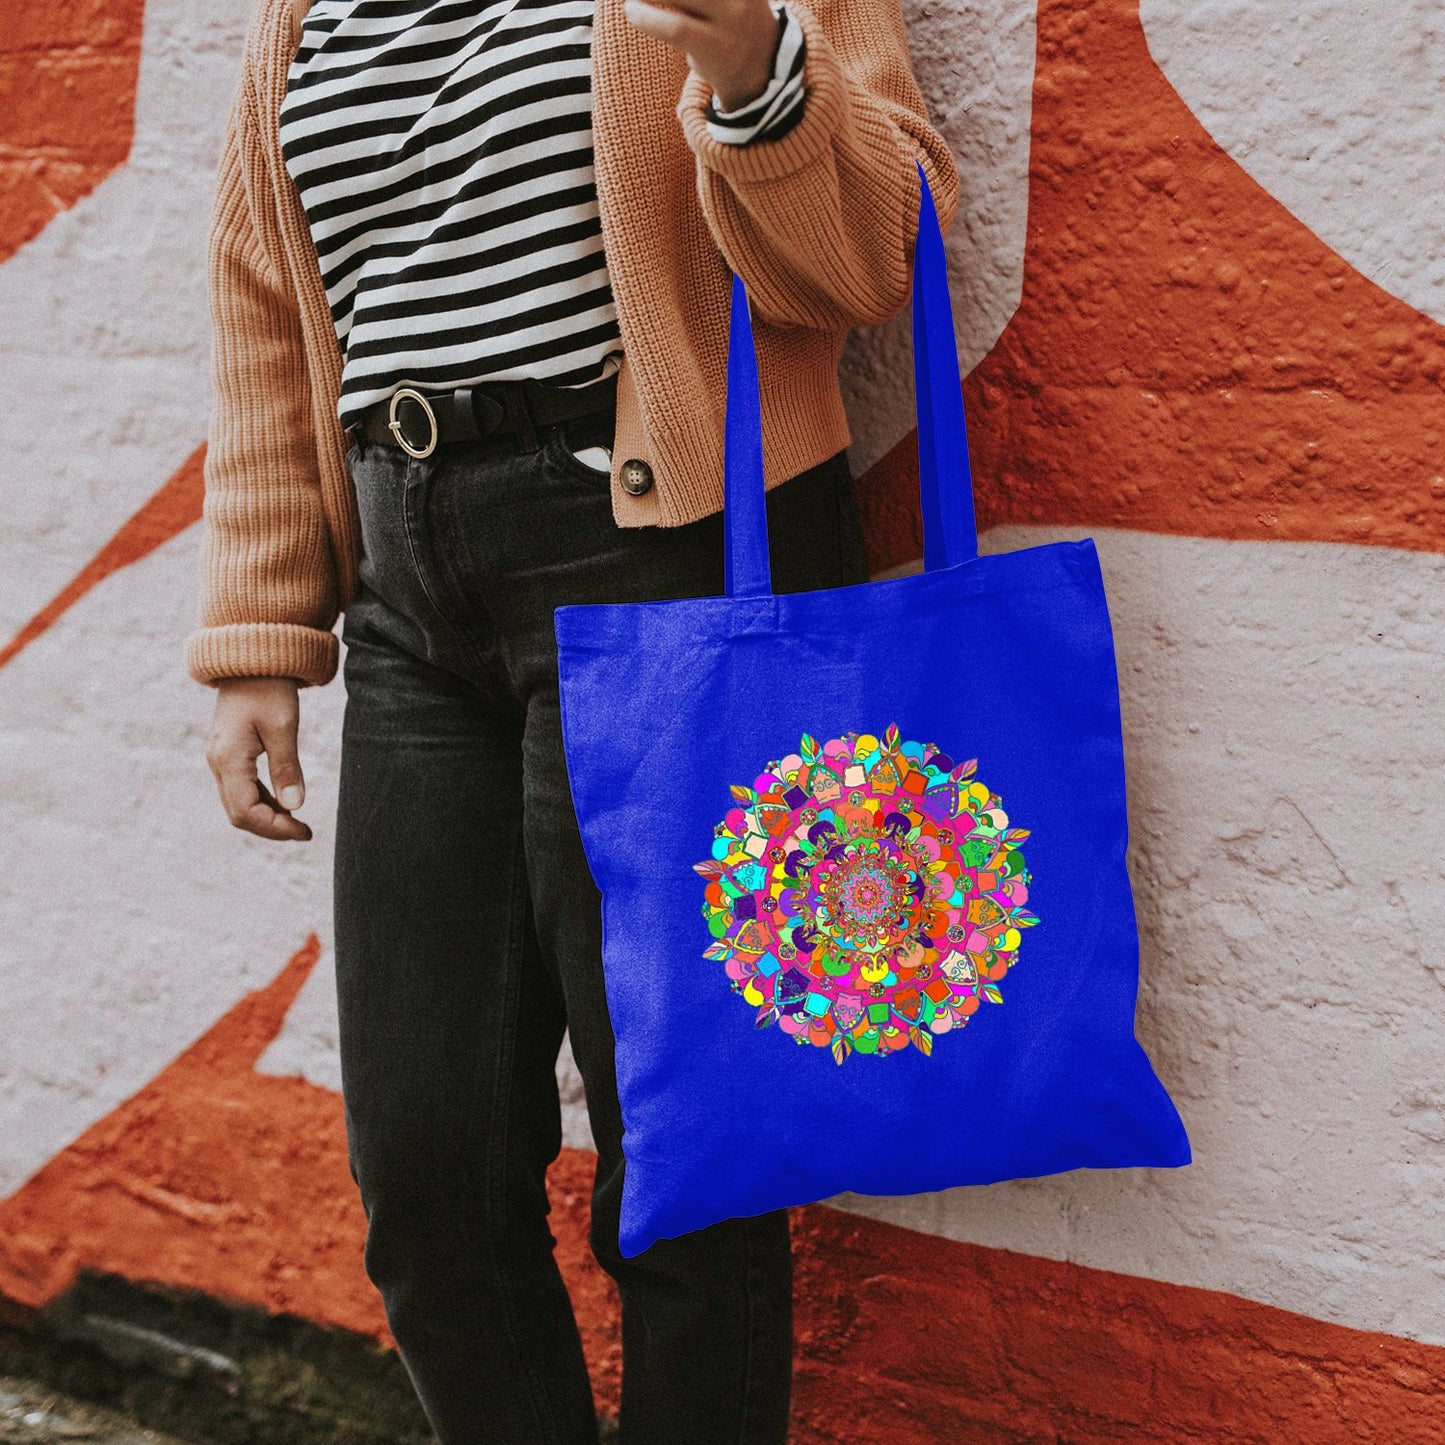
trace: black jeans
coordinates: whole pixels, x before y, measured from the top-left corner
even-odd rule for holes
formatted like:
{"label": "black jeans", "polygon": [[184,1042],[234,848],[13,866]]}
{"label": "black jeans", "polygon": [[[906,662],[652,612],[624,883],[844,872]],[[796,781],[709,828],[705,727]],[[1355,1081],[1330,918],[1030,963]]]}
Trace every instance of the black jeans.
{"label": "black jeans", "polygon": [[[361,588],[343,615],[345,707],[335,861],[335,937],[343,1087],[351,1164],[369,1221],[364,1260],[425,1411],[445,1445],[592,1445],[598,1432],[576,1321],[553,1255],[544,1173],[562,1146],[555,1066],[565,1028],[582,1076],[597,1156],[589,1244],[620,1290],[624,1362],[620,1430],[625,1445],[768,1445],[786,1441],[792,1370],[792,1264],[786,1211],[722,1223],[622,1259],[616,1242],[624,1165],[610,1026],[602,980],[600,897],[583,856],[561,745],[552,609],[563,603],[719,594],[723,588],[721,514],[679,528],[618,528],[611,515],[608,477],[572,456],[564,423],[540,429],[530,441],[495,439],[441,448],[422,461],[378,443],[353,445],[347,457],[362,515]],[[863,543],[845,451],[768,493],[776,591],[816,588],[865,580]]]}

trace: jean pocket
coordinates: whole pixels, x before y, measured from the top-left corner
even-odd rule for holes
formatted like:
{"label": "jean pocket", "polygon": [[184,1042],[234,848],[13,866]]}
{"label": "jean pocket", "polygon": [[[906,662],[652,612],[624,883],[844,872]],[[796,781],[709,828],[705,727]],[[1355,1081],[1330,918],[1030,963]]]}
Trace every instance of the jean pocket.
{"label": "jean pocket", "polygon": [[611,458],[611,449],[603,444],[589,439],[585,433],[579,431],[575,436],[569,434],[565,426],[559,425],[552,428],[544,446],[544,455],[549,463],[570,475],[591,483],[598,488],[610,489],[612,474],[611,466],[594,465],[591,460],[585,460],[576,452],[584,452],[599,462],[604,454]]}

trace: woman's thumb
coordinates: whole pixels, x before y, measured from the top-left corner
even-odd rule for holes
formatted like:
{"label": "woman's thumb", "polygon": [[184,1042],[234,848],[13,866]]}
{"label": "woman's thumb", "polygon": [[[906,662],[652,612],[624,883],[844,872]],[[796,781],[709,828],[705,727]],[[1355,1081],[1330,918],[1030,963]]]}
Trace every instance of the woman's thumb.
{"label": "woman's thumb", "polygon": [[304,801],[304,781],[297,751],[296,728],[292,725],[271,728],[262,738],[266,753],[272,792],[282,807],[289,811],[299,808]]}

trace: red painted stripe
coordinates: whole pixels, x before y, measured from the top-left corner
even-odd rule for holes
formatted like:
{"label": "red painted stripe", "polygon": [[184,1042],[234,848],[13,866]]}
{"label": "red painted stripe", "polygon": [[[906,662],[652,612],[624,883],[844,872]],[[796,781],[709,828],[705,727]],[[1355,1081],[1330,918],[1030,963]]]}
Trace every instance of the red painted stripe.
{"label": "red painted stripe", "polygon": [[1412,1445],[1445,1440],[1445,1349],[1347,1328],[1233,1296],[933,1237],[822,1208],[804,1211],[796,1233],[799,1379],[796,1439],[815,1445],[894,1445],[898,1442],[1013,1442],[1226,1441],[1234,1445],[1355,1445],[1364,1440]]}
{"label": "red painted stripe", "polygon": [[141,51],[143,0],[108,0],[77,5],[73,0],[29,0],[6,7],[4,27],[0,29],[0,263],[6,259],[126,161],[133,141],[136,89]]}

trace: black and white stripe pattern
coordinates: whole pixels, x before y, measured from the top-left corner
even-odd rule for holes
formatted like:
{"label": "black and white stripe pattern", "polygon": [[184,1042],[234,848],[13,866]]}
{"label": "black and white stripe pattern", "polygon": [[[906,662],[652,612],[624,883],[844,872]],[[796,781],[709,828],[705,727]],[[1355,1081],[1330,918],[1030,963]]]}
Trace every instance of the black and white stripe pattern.
{"label": "black and white stripe pattern", "polygon": [[[436,390],[491,380],[533,377],[557,386],[582,386],[608,377],[620,365],[621,345],[598,219],[590,121],[593,0],[312,0],[279,118],[282,150],[309,222],[344,362],[339,412],[343,426],[402,384]],[[779,0],[780,40],[774,78],[763,95],[731,115],[708,115],[709,132],[732,143],[764,142],[791,128],[801,115],[801,32]]]}

